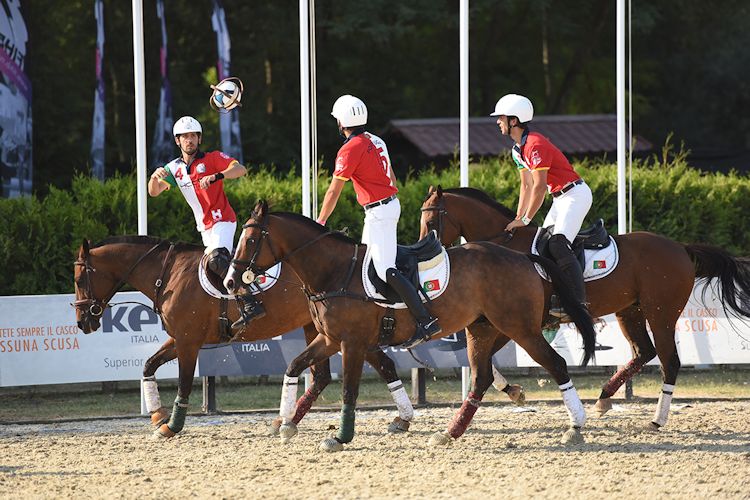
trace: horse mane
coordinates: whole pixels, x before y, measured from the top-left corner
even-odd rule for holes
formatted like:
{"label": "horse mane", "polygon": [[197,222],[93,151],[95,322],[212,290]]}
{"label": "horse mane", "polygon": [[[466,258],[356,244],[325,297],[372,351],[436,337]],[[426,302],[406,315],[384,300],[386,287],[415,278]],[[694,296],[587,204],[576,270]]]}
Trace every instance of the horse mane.
{"label": "horse mane", "polygon": [[[119,236],[109,237],[90,246],[91,249],[107,245],[114,244],[156,245],[164,242],[168,240],[149,236],[137,235],[125,235]],[[202,247],[198,245],[182,242],[175,242],[175,250],[192,250],[201,249]]]}
{"label": "horse mane", "polygon": [[448,193],[465,196],[490,206],[512,220],[516,218],[516,213],[498,202],[489,196],[488,194],[481,190],[469,187],[461,187],[459,188],[451,188],[443,190],[443,193]]}
{"label": "horse mane", "polygon": [[323,227],[313,220],[301,214],[292,212],[273,212],[272,215],[278,215],[286,218],[290,218],[307,225],[320,231],[325,231],[330,232],[332,238],[349,244],[357,244],[359,242],[340,232],[331,230]]}

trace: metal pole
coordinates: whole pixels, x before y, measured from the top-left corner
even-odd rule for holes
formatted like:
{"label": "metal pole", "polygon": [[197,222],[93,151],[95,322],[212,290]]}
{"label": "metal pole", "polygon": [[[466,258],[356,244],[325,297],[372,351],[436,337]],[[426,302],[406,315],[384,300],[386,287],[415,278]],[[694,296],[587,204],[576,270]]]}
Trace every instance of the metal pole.
{"label": "metal pole", "polygon": [[417,404],[426,404],[426,368],[412,368],[412,400],[416,401]]}
{"label": "metal pole", "polygon": [[460,0],[460,28],[459,32],[460,58],[460,187],[467,187],[469,183],[469,72],[469,0]]}
{"label": "metal pole", "polygon": [[202,377],[203,399],[202,411],[207,414],[213,414],[217,413],[216,396],[216,376],[206,376]]}
{"label": "metal pole", "polygon": [[146,144],[145,82],[143,28],[143,11],[142,0],[132,0],[133,32],[133,43],[135,102],[136,152],[138,221],[138,235],[147,235],[147,180],[146,171],[147,167]]}
{"label": "metal pole", "polygon": [[618,234],[623,234],[627,232],[626,202],[626,154],[625,99],[625,0],[617,0],[616,55],[616,97],[617,119],[617,189],[618,211]]}
{"label": "metal pole", "polygon": [[309,0],[309,28],[310,50],[311,102],[311,174],[311,194],[312,216],[317,219],[318,209],[318,153],[317,148],[318,144],[317,137],[317,87],[316,66],[315,9],[315,0]]}
{"label": "metal pole", "polygon": [[301,159],[302,181],[302,214],[310,218],[311,213],[310,192],[310,80],[309,23],[308,0],[299,0],[300,68],[300,91],[301,131]]}

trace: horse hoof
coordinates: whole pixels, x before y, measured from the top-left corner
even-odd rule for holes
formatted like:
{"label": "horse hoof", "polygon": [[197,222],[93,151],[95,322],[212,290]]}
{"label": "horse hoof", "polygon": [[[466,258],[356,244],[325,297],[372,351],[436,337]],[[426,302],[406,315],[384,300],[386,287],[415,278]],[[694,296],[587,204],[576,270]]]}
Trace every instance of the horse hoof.
{"label": "horse hoof", "polygon": [[512,402],[518,406],[524,406],[526,401],[525,393],[522,386],[517,384],[510,384],[507,389],[507,394],[509,398]]}
{"label": "horse hoof", "polygon": [[279,417],[277,417],[268,424],[268,435],[271,436],[278,436],[280,432],[280,428],[282,424],[282,419]]}
{"label": "horse hoof", "polygon": [[334,438],[327,438],[320,443],[319,450],[327,452],[340,452],[344,450],[344,445]]}
{"label": "horse hoof", "polygon": [[600,418],[602,416],[612,409],[612,403],[610,398],[606,398],[604,399],[600,399],[595,403],[594,408],[595,411]]}
{"label": "horse hoof", "polygon": [[169,428],[167,424],[163,424],[152,433],[155,438],[168,439],[173,437],[177,434]]}
{"label": "horse hoof", "polygon": [[388,433],[403,433],[408,432],[410,426],[410,422],[402,419],[399,417],[395,417],[393,421],[388,425]]}
{"label": "horse hoof", "polygon": [[570,428],[564,433],[562,438],[561,443],[565,445],[572,445],[581,444],[585,442],[583,437],[579,429],[575,428]]}
{"label": "horse hoof", "polygon": [[286,424],[281,424],[279,430],[279,434],[281,438],[282,443],[286,443],[299,433],[298,432],[297,425],[293,423],[288,423]]}
{"label": "horse hoof", "polygon": [[444,446],[450,443],[452,439],[448,433],[444,432],[435,432],[429,439],[428,444],[431,446]]}
{"label": "horse hoof", "polygon": [[657,432],[660,430],[660,426],[654,423],[654,422],[650,422],[644,426],[644,430],[650,432]]}
{"label": "horse hoof", "polygon": [[152,426],[159,427],[167,422],[169,418],[169,414],[167,409],[163,407],[159,408],[159,409],[152,413],[150,418]]}

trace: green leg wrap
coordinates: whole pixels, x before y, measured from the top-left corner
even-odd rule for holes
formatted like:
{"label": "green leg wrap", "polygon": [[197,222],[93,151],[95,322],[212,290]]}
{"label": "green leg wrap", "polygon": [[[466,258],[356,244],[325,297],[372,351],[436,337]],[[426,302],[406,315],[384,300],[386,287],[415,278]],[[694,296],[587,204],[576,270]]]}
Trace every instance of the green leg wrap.
{"label": "green leg wrap", "polygon": [[342,443],[347,443],[351,442],[354,436],[355,418],[355,405],[344,404],[342,408],[339,433],[336,439]]}
{"label": "green leg wrap", "polygon": [[178,396],[175,400],[172,413],[169,421],[167,425],[172,432],[178,433],[183,429],[189,405],[188,398],[183,398]]}

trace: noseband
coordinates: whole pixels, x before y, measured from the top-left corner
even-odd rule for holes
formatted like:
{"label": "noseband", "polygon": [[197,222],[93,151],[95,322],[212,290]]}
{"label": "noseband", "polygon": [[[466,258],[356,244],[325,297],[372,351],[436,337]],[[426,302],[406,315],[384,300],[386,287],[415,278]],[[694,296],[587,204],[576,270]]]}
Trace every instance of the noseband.
{"label": "noseband", "polygon": [[[108,306],[109,308],[109,302],[112,298],[126,282],[136,267],[147,257],[159,248],[166,241],[162,241],[154,246],[140,257],[130,268],[123,277],[110,291],[103,299],[98,299],[93,296],[91,274],[96,271],[88,261],[88,253],[83,259],[79,259],[74,262],[74,265],[83,267],[86,274],[86,284],[85,288],[86,298],[76,300],[70,305],[83,313],[87,313],[95,317],[100,317]],[[157,283],[158,287],[162,283]]]}

